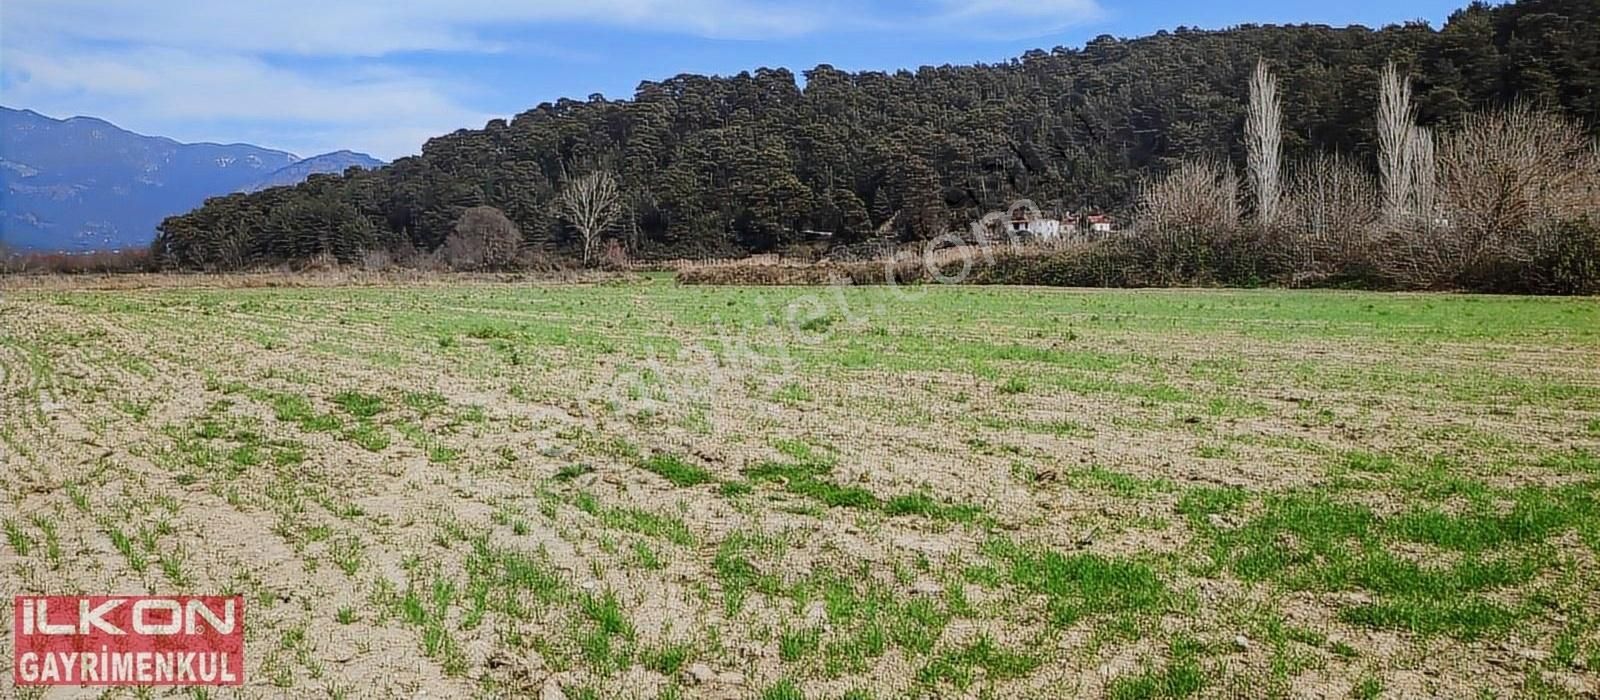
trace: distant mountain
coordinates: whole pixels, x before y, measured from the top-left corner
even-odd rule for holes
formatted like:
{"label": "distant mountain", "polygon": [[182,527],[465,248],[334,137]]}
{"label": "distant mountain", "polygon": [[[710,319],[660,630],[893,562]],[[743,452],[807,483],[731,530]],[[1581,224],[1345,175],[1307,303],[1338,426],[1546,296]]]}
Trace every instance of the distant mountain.
{"label": "distant mountain", "polygon": [[341,150],[304,159],[282,168],[259,180],[239,190],[243,192],[254,192],[273,187],[294,185],[300,183],[313,174],[341,174],[351,167],[358,167],[364,169],[373,169],[387,165],[384,161],[372,157],[366,154],[345,150]]}
{"label": "distant mountain", "polygon": [[32,111],[0,107],[0,244],[15,250],[90,250],[147,246],[163,218],[196,208],[208,197],[296,182],[315,172],[342,172],[347,165],[370,167],[378,162],[366,156],[343,151],[303,160],[292,153],[245,144],[181,143],[168,138],[140,135],[93,117],[54,119]]}

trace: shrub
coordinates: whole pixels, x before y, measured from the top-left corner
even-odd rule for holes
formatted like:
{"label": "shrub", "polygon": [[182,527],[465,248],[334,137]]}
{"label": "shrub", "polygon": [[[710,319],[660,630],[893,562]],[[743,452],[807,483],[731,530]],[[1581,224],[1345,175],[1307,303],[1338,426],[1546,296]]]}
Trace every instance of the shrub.
{"label": "shrub", "polygon": [[5,251],[0,251],[0,272],[7,273],[104,274],[154,271],[156,264],[148,249],[119,250],[81,253],[20,253],[8,255]]}
{"label": "shrub", "polygon": [[501,270],[509,268],[516,259],[522,238],[519,229],[500,210],[487,206],[477,206],[463,212],[441,250],[441,254],[447,265],[458,270]]}
{"label": "shrub", "polygon": [[1543,288],[1538,291],[1555,294],[1600,295],[1600,219],[1585,217],[1578,220],[1566,222],[1558,226],[1551,238],[1551,243],[1536,260],[1535,267],[1543,276]]}
{"label": "shrub", "polygon": [[624,271],[630,269],[630,260],[628,254],[619,241],[613,239],[607,241],[603,252],[600,258],[600,265],[602,269],[613,271]]}

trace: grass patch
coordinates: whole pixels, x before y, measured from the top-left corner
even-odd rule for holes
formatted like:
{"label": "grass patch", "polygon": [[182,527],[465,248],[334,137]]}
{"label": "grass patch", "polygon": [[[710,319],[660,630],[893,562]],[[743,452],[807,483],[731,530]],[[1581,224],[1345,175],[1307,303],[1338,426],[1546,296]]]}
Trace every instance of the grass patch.
{"label": "grass patch", "polygon": [[781,588],[781,581],[776,575],[761,571],[752,560],[752,555],[773,549],[773,543],[768,539],[735,532],[727,537],[719,546],[713,558],[712,567],[722,589],[726,613],[731,616],[739,612],[751,591],[760,592],[767,595],[775,595]]}
{"label": "grass patch", "polygon": [[269,396],[276,420],[299,425],[301,429],[307,432],[334,432],[342,428],[342,422],[336,415],[317,412],[309,399],[303,396],[291,394],[277,394]]}
{"label": "grass patch", "polygon": [[1444,634],[1468,640],[1509,630],[1528,613],[1509,608],[1479,596],[1440,599],[1412,596],[1393,600],[1353,606],[1339,610],[1338,617],[1346,622],[1379,628],[1403,630],[1417,635],[1430,636]]}
{"label": "grass patch", "polygon": [[639,467],[658,475],[679,487],[692,487],[718,481],[707,469],[689,463],[679,457],[669,454],[656,454],[640,462]]}
{"label": "grass patch", "polygon": [[382,413],[387,409],[382,397],[363,393],[356,391],[344,391],[333,396],[331,402],[338,406],[346,412],[360,419],[369,419]]}
{"label": "grass patch", "polygon": [[1007,567],[1006,580],[1024,590],[1048,597],[1052,624],[1068,626],[1088,615],[1115,614],[1154,614],[1168,602],[1169,592],[1150,566],[1128,560],[1087,553],[1068,555],[1046,549],[1027,547],[997,538],[986,545],[986,553]]}
{"label": "grass patch", "polygon": [[579,509],[595,517],[606,527],[634,532],[666,540],[683,546],[692,546],[696,539],[688,527],[681,519],[636,508],[603,505],[590,493],[579,493],[574,500]]}
{"label": "grass patch", "polygon": [[1201,668],[1191,659],[1168,664],[1165,668],[1149,670],[1137,674],[1116,679],[1107,688],[1106,697],[1112,700],[1148,700],[1190,697],[1200,692],[1205,687],[1205,675]]}
{"label": "grass patch", "polygon": [[392,441],[386,430],[380,425],[365,420],[344,432],[344,438],[370,452],[380,452],[386,449],[391,445]]}
{"label": "grass patch", "polygon": [[1034,655],[1007,650],[987,636],[983,636],[970,643],[947,651],[930,661],[919,670],[917,677],[919,682],[931,685],[947,683],[963,690],[971,686],[978,676],[977,671],[981,669],[983,678],[990,681],[1001,681],[1026,676],[1043,664],[1043,659]]}
{"label": "grass patch", "polygon": [[935,499],[926,492],[918,491],[894,497],[884,503],[884,512],[890,516],[913,515],[932,519],[966,523],[975,521],[983,511],[978,506],[945,503]]}
{"label": "grass patch", "polygon": [[1249,500],[1249,493],[1240,487],[1194,487],[1184,491],[1176,506],[1178,512],[1188,518],[1194,526],[1208,526],[1210,516],[1224,514],[1237,508]]}
{"label": "grass patch", "polygon": [[799,464],[768,461],[745,471],[746,476],[753,480],[781,484],[785,490],[811,499],[832,507],[846,507],[868,509],[878,509],[882,505],[879,499],[869,491],[860,487],[844,486],[822,478],[831,471],[831,467],[817,464]]}
{"label": "grass patch", "polygon": [[891,516],[919,516],[935,520],[968,523],[978,520],[984,511],[977,506],[939,501],[921,490],[883,500],[866,488],[841,484],[825,478],[833,469],[830,462],[815,461],[803,463],[768,461],[746,470],[744,474],[753,481],[778,485],[786,491],[830,507],[855,509],[882,512]]}
{"label": "grass patch", "polygon": [[[1529,611],[1520,606],[1506,607],[1482,594],[1527,584],[1554,562],[1543,542],[1568,527],[1585,527],[1595,510],[1588,488],[1522,490],[1514,494],[1514,505],[1503,514],[1485,508],[1452,514],[1430,506],[1418,507],[1385,520],[1363,506],[1342,502],[1318,493],[1294,493],[1269,497],[1261,514],[1235,531],[1214,532],[1213,556],[1245,580],[1274,582],[1291,590],[1333,591],[1367,590],[1380,596],[1371,603],[1339,610],[1340,618],[1353,623],[1407,630],[1420,635],[1444,634],[1467,639],[1503,632]],[[1405,541],[1461,553],[1447,564],[1429,563],[1426,557],[1416,560],[1397,554],[1391,543]]]}
{"label": "grass patch", "polygon": [[798,684],[789,679],[781,679],[762,692],[759,700],[805,700],[806,696]]}

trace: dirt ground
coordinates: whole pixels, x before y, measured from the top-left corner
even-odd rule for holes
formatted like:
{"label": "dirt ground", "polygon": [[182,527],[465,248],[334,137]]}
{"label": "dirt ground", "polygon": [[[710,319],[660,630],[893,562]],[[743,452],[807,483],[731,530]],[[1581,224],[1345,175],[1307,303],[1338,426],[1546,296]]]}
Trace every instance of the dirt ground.
{"label": "dirt ground", "polygon": [[[1600,694],[1600,481],[1600,301],[1272,291],[1094,291],[928,287],[923,289],[681,288],[661,280],[544,285],[475,281],[451,285],[258,289],[12,290],[0,297],[0,594],[243,594],[247,602],[247,684],[209,697],[867,698],[930,697],[1595,697]],[[0,659],[0,696],[102,696],[94,690],[13,688],[9,652]]]}

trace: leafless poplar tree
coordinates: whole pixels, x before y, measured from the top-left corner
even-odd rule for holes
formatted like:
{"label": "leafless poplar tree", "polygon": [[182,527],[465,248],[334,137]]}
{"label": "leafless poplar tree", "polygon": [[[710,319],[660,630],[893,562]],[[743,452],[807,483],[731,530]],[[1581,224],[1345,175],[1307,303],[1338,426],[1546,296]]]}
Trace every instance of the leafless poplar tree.
{"label": "leafless poplar tree", "polygon": [[1410,162],[1413,151],[1411,141],[1415,134],[1415,110],[1412,104],[1409,78],[1401,76],[1393,63],[1388,63],[1381,74],[1377,118],[1377,128],[1380,150],[1379,161],[1384,213],[1386,220],[1392,225],[1402,221],[1413,199],[1412,186],[1413,167]]}
{"label": "leafless poplar tree", "polygon": [[1246,141],[1249,184],[1255,199],[1257,220],[1266,228],[1276,225],[1280,216],[1282,137],[1282,105],[1277,82],[1262,59],[1257,65],[1250,82],[1250,101],[1246,124]]}
{"label": "leafless poplar tree", "polygon": [[591,264],[603,236],[614,227],[622,211],[620,192],[615,179],[608,171],[597,170],[570,180],[559,198],[562,214],[580,234],[583,250],[583,262],[586,267]]}
{"label": "leafless poplar tree", "polygon": [[1411,196],[1407,212],[1415,218],[1415,227],[1430,233],[1436,228],[1438,216],[1437,197],[1438,175],[1438,163],[1435,139],[1432,131],[1426,128],[1413,126],[1408,142],[1408,160]]}

